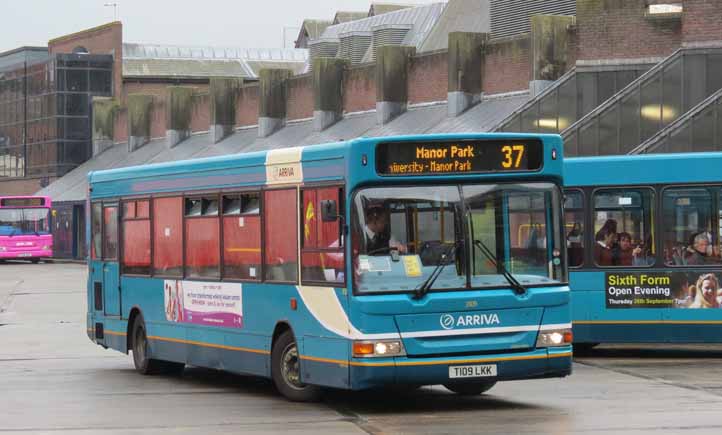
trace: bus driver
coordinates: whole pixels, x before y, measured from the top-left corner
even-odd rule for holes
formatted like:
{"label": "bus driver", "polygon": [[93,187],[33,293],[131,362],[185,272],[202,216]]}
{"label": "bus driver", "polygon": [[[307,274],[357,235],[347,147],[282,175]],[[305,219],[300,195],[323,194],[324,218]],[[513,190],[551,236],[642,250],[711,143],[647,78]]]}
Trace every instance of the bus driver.
{"label": "bus driver", "polygon": [[406,253],[407,249],[405,245],[401,243],[391,234],[390,227],[390,215],[388,207],[383,201],[372,201],[365,207],[365,224],[364,231],[366,238],[366,253],[370,255],[377,254],[382,254],[392,250],[397,250],[401,253]]}

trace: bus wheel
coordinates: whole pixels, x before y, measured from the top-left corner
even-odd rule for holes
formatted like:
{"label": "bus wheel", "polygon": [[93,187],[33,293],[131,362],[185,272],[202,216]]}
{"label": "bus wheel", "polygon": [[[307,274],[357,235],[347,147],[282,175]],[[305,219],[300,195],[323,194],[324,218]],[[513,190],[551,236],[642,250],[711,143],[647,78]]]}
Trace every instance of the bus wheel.
{"label": "bus wheel", "polygon": [[132,344],[133,360],[135,368],[138,372],[144,375],[149,375],[161,373],[178,374],[184,369],[185,364],[181,363],[152,359],[148,357],[148,343],[144,321],[140,313],[135,319],[132,330]]}
{"label": "bus wheel", "polygon": [[494,380],[490,382],[475,382],[457,383],[453,383],[444,384],[444,387],[453,392],[460,395],[477,395],[482,394],[491,389],[496,383]]}
{"label": "bus wheel", "polygon": [[574,343],[573,346],[573,353],[579,355],[584,355],[590,353],[592,349],[598,345],[600,343]]}
{"label": "bus wheel", "polygon": [[40,259],[39,258],[35,258],[30,261],[34,264],[38,264],[40,261]]}
{"label": "bus wheel", "polygon": [[295,340],[291,331],[286,331],[278,337],[273,346],[271,358],[272,365],[271,370],[273,382],[280,393],[291,401],[304,402],[319,401],[321,394],[321,390],[319,386],[308,385],[301,382],[300,358]]}

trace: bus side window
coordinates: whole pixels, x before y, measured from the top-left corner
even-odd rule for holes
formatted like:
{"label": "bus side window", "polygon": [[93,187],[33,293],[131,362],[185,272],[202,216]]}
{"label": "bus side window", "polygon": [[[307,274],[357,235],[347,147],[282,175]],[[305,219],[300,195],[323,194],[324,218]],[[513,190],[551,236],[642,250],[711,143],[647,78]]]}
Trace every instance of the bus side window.
{"label": "bus side window", "polygon": [[663,240],[665,263],[672,266],[705,265],[720,264],[719,247],[719,223],[715,222],[714,201],[709,189],[702,187],[689,187],[687,188],[673,188],[665,189],[663,195],[663,212],[664,226]]}
{"label": "bus side window", "polygon": [[118,260],[118,208],[115,204],[114,206],[107,206],[103,208],[103,260]]}
{"label": "bus side window", "polygon": [[200,198],[185,198],[185,205],[185,276],[189,278],[220,278],[220,245],[219,212],[219,196],[205,196]]}
{"label": "bus side window", "polygon": [[338,215],[343,215],[342,189],[336,187],[308,189],[302,191],[303,207],[301,211],[302,223],[301,227],[302,235],[302,251],[301,266],[302,280],[315,283],[332,284],[343,284],[345,280],[345,263],[343,250],[342,219],[324,222],[322,218],[321,202],[330,200],[335,202]]}
{"label": "bus side window", "polygon": [[264,275],[266,280],[281,282],[297,282],[298,252],[298,224],[297,220],[298,212],[296,189],[284,189],[264,191],[263,211],[264,221]]}
{"label": "bus side window", "polygon": [[181,277],[183,270],[183,248],[182,243],[183,199],[179,197],[172,197],[168,198],[154,198],[152,210],[153,216],[153,270],[155,275],[174,277]]}
{"label": "bus side window", "polygon": [[601,189],[595,192],[593,198],[594,246],[593,244],[594,260],[597,266],[607,267],[652,266],[654,262],[655,253],[653,236],[655,219],[653,215],[654,193],[651,189],[644,188],[634,189],[621,189]]}
{"label": "bus side window", "polygon": [[565,234],[569,267],[578,267],[582,265],[584,260],[584,204],[582,191],[565,191],[564,211],[565,217]]}
{"label": "bus side window", "polygon": [[102,259],[102,203],[92,203],[91,227],[92,234],[91,237],[91,259]]}
{"label": "bus side window", "polygon": [[261,279],[261,229],[260,206],[260,194],[256,192],[248,193],[224,195],[222,201],[223,248],[224,252],[223,258],[224,262],[223,278],[252,280],[257,281]]}
{"label": "bus side window", "polygon": [[132,274],[142,274],[146,275],[150,273],[151,254],[150,233],[150,221],[148,213],[149,204],[148,200],[143,200],[139,201],[127,201],[123,203],[123,225],[122,229],[123,239],[122,259],[123,273]]}

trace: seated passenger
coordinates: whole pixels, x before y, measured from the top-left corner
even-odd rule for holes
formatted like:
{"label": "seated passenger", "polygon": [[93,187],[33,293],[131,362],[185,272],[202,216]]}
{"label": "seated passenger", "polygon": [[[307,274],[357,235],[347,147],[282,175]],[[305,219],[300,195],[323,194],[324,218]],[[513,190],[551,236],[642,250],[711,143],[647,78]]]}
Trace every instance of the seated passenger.
{"label": "seated passenger", "polygon": [[599,231],[595,234],[594,258],[597,265],[602,266],[610,266],[614,265],[614,259],[612,249],[612,247],[616,241],[616,221],[609,219]]}
{"label": "seated passenger", "polygon": [[689,265],[719,264],[719,253],[714,249],[710,249],[710,242],[706,233],[701,232],[694,235],[692,239],[691,246],[687,248],[685,255],[685,263]]}
{"label": "seated passenger", "polygon": [[626,232],[623,232],[618,234],[618,243],[617,248],[615,251],[615,265],[626,266],[644,266],[649,265],[646,255],[643,255],[642,244],[641,244],[636,247],[632,248],[632,238],[630,234]]}

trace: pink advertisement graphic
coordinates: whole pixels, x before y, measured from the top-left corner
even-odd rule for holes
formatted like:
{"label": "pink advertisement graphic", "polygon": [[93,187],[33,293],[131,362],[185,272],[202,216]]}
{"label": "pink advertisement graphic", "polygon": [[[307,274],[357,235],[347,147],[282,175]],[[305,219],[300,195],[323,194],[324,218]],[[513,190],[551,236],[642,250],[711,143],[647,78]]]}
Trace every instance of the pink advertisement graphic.
{"label": "pink advertisement graphic", "polygon": [[243,326],[242,301],[242,285],[237,283],[208,283],[192,281],[172,280],[164,280],[164,298],[166,319],[171,322],[188,323],[212,326],[239,328]]}

